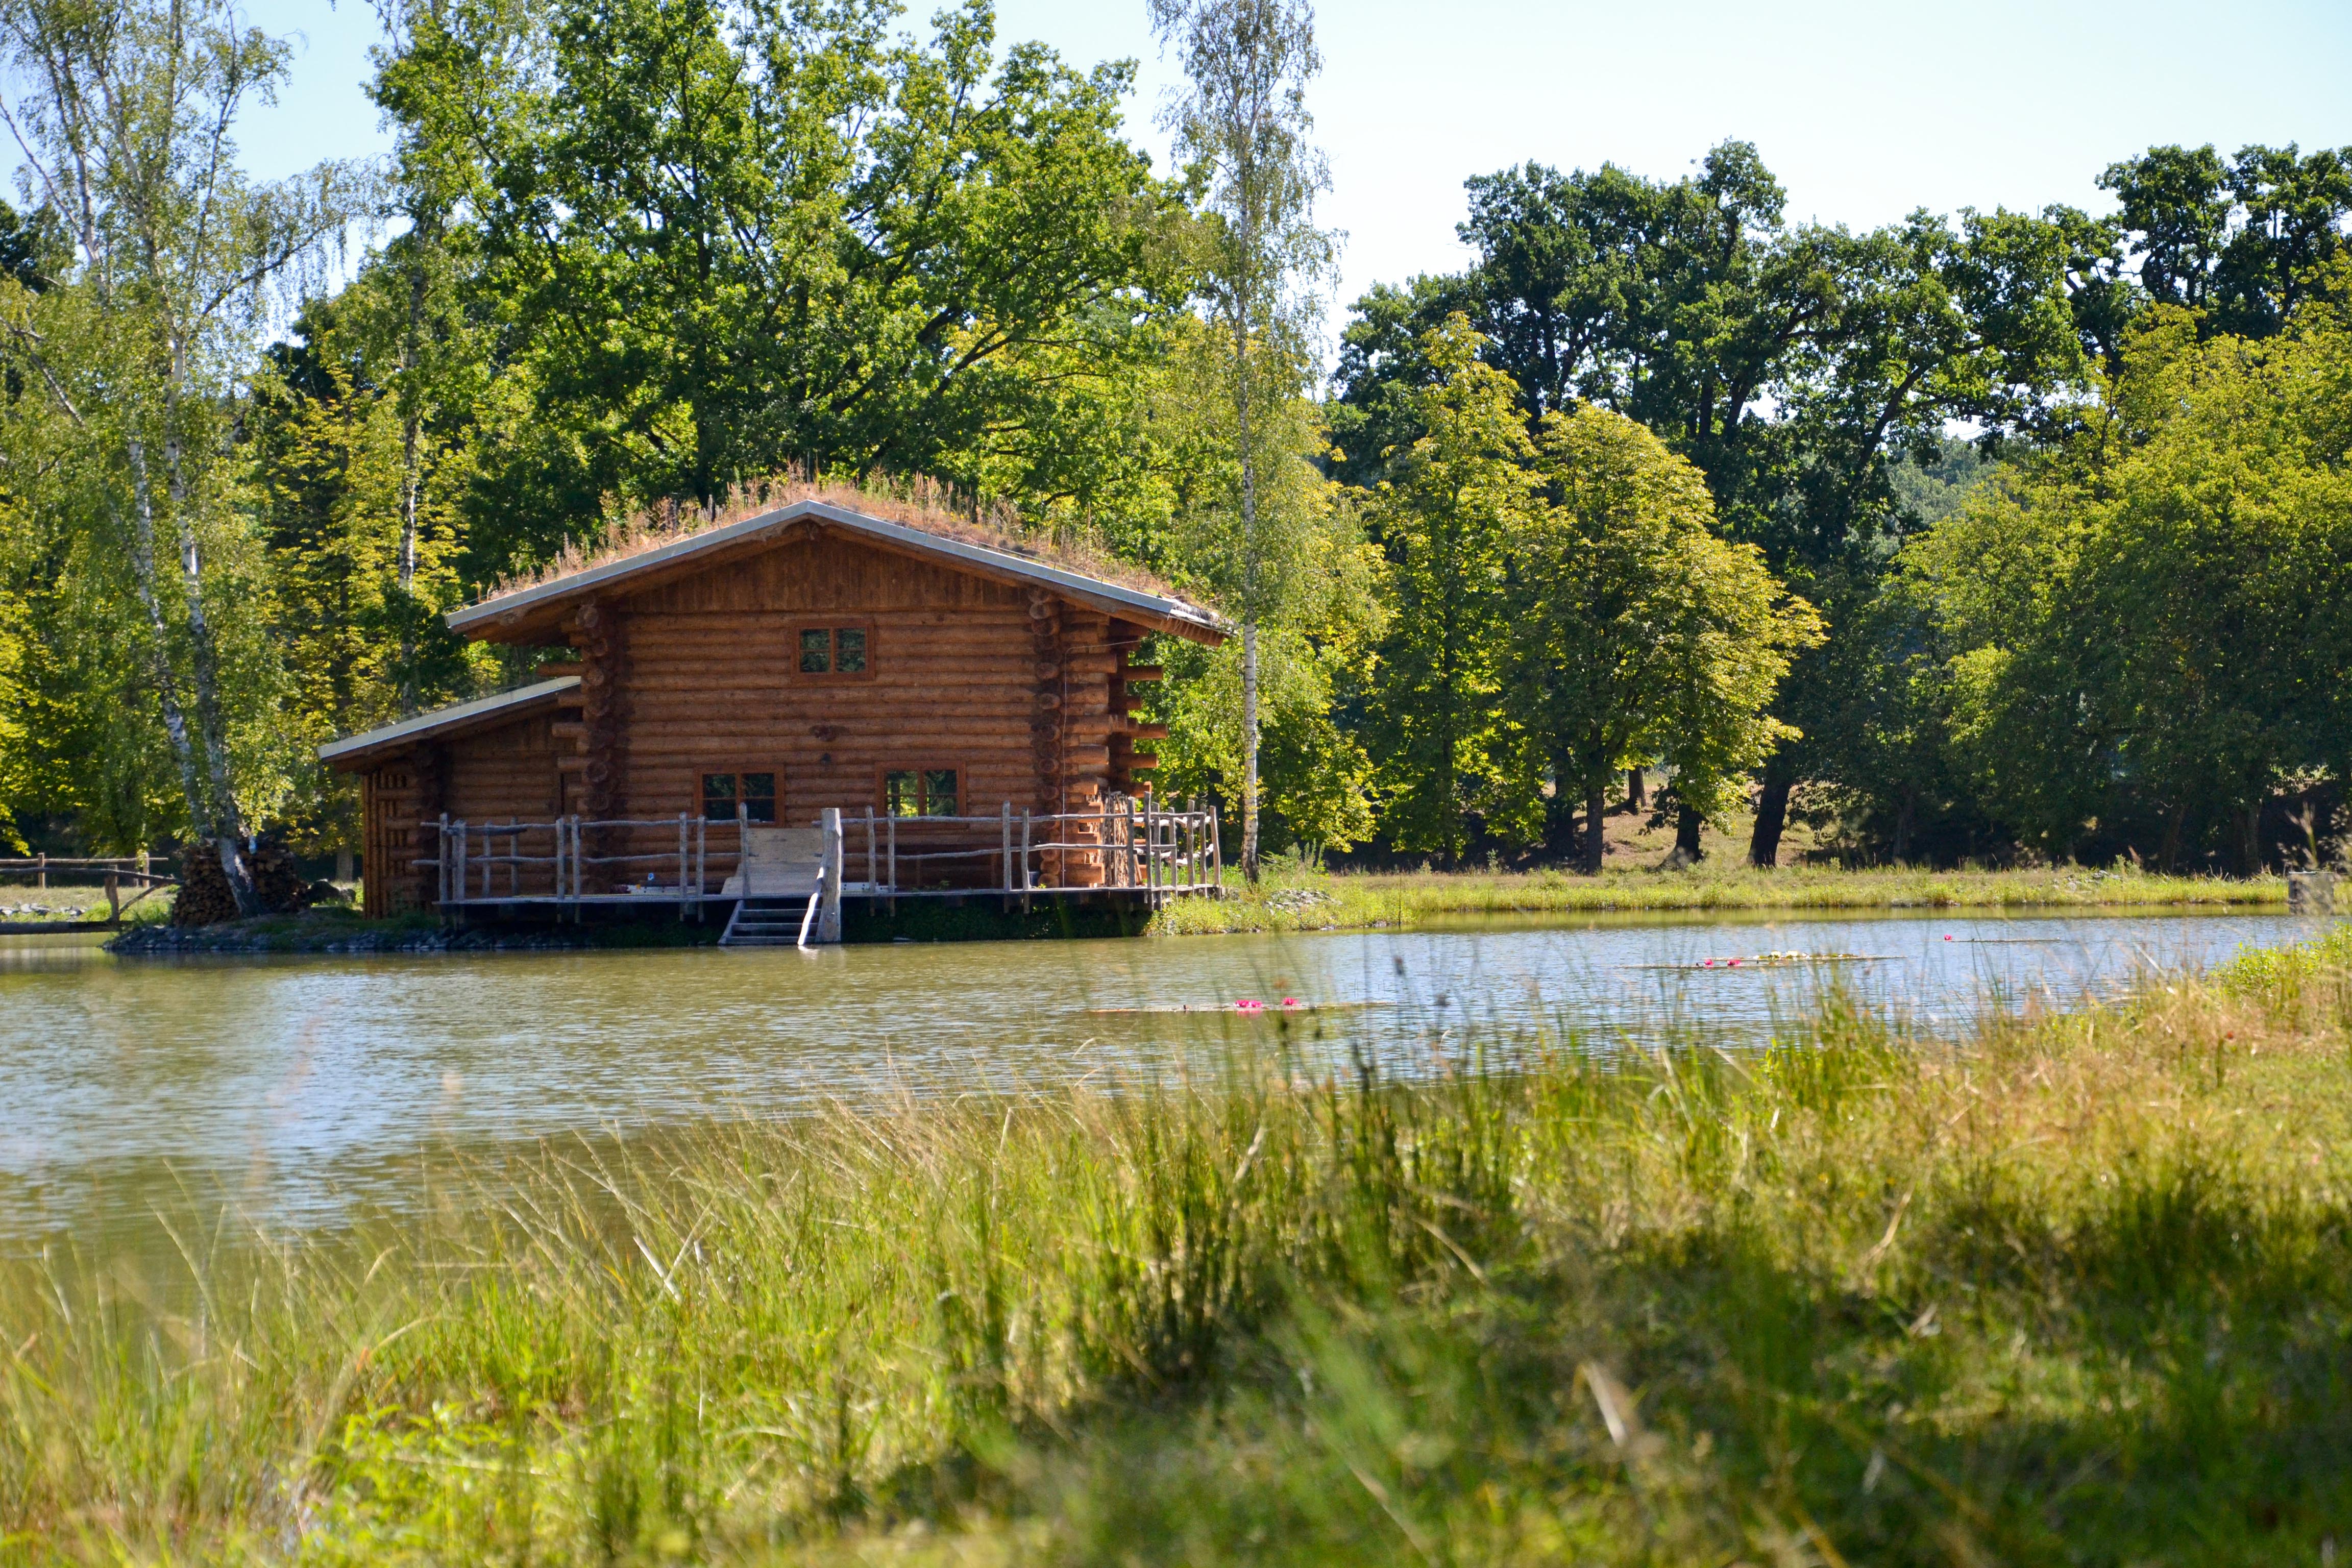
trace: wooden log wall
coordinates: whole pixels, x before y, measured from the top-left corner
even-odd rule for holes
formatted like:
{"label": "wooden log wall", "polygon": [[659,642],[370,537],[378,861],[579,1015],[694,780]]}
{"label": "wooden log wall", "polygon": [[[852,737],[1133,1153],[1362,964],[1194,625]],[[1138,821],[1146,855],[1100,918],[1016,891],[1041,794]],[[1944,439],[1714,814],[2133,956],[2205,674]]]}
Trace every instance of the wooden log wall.
{"label": "wooden log wall", "polygon": [[[624,615],[604,602],[591,600],[578,610],[570,629],[582,668],[580,729],[572,733],[583,782],[574,809],[589,820],[612,820],[628,816],[627,757],[629,737],[625,723],[630,670]],[[591,858],[625,853],[630,846],[617,830],[593,831],[583,847]],[[625,868],[589,867],[582,879],[583,891],[606,892],[626,877]]]}
{"label": "wooden log wall", "polygon": [[[477,829],[488,823],[550,822],[559,812],[555,715],[543,710],[501,727],[458,737],[444,745],[446,779],[440,810]],[[496,867],[491,884],[493,890],[543,897],[555,891],[552,866]],[[497,837],[490,841],[495,852],[551,856],[553,835],[541,832],[520,840]],[[480,855],[485,843],[478,831],[470,841],[469,854]],[[469,879],[469,887],[478,896],[481,883]]]}
{"label": "wooden log wall", "polygon": [[385,918],[403,911],[430,907],[436,889],[434,873],[413,865],[419,857],[432,855],[435,835],[424,826],[437,820],[442,800],[439,748],[427,744],[381,763],[362,776],[362,912],[371,918]]}
{"label": "wooden log wall", "polygon": [[[612,603],[598,626],[574,630],[584,672],[583,752],[593,803],[598,760],[610,759],[612,814],[654,818],[699,811],[700,775],[711,772],[776,773],[782,818],[800,824],[830,805],[853,815],[881,805],[882,775],[892,770],[958,769],[961,815],[1098,810],[1108,784],[1113,655],[1108,618],[1040,588],[986,578],[804,524],[769,552]],[[857,676],[800,672],[799,632],[845,626],[866,631],[868,669]],[[1003,872],[993,860],[955,863],[954,880],[990,887]],[[610,660],[612,738],[604,739],[593,673]],[[636,830],[629,852],[659,853],[675,830]],[[1069,880],[1101,875],[1098,853],[1059,868]],[[902,847],[921,829],[901,824]]]}

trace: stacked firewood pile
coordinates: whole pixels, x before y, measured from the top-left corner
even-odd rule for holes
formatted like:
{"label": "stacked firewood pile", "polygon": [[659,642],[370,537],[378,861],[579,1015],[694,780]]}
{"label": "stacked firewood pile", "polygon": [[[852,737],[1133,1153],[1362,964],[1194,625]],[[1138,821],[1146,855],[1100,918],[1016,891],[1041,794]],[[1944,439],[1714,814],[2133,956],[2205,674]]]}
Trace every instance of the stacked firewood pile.
{"label": "stacked firewood pile", "polygon": [[[207,841],[192,844],[182,852],[181,888],[173,905],[170,922],[181,926],[210,925],[239,918],[235,899],[215,846]],[[298,910],[317,900],[314,888],[302,879],[290,849],[275,838],[265,837],[245,858],[258,902],[267,912],[279,913]]]}
{"label": "stacked firewood pile", "polygon": [[181,858],[181,885],[172,909],[171,922],[178,926],[209,925],[236,919],[238,913],[229,883],[221,868],[215,847],[208,842],[195,842],[184,848]]}

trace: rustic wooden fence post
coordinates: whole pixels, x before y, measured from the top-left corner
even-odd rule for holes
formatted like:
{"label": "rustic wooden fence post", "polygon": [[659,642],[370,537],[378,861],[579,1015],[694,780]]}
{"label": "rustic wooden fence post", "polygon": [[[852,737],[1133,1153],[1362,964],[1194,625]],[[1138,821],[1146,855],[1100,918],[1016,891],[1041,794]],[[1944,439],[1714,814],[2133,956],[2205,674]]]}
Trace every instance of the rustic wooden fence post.
{"label": "rustic wooden fence post", "polygon": [[820,820],[823,858],[820,913],[816,939],[820,943],[840,943],[842,937],[840,890],[844,859],[843,847],[842,814],[838,807],[828,807],[822,810]]}

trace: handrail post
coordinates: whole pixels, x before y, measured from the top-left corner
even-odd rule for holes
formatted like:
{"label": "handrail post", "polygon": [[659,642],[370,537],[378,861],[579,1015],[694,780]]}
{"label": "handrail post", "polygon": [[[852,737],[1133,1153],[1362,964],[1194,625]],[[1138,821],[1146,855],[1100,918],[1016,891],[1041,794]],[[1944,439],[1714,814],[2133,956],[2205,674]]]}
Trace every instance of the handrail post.
{"label": "handrail post", "polygon": [[1020,883],[1022,893],[1022,909],[1025,914],[1031,907],[1030,891],[1034,885],[1031,859],[1031,848],[1033,834],[1031,807],[1024,807],[1022,822]]}
{"label": "handrail post", "polygon": [[1014,889],[1014,882],[1012,861],[1012,834],[1010,801],[1002,802],[1000,818],[1000,867],[1002,886],[1005,896],[1005,907],[1009,912],[1011,906],[1011,896]]}
{"label": "handrail post", "polygon": [[677,816],[677,897],[678,917],[681,923],[687,919],[688,909],[687,887],[688,871],[689,829],[688,814],[682,811]]}
{"label": "handrail post", "polygon": [[439,816],[436,830],[436,904],[437,910],[450,901],[450,871],[448,847],[449,817],[446,811]]}
{"label": "handrail post", "polygon": [[878,878],[877,837],[875,824],[875,815],[870,803],[862,814],[865,831],[866,879],[867,894],[870,899],[875,891]]}
{"label": "handrail post", "polygon": [[837,944],[843,940],[840,899],[843,861],[843,836],[842,813],[838,807],[829,806],[822,809],[820,819],[823,861],[820,870],[821,911],[816,939],[822,943]]}
{"label": "handrail post", "polygon": [[887,882],[890,895],[888,908],[892,918],[896,915],[896,895],[898,879],[897,846],[898,816],[896,811],[889,813],[887,821]]}

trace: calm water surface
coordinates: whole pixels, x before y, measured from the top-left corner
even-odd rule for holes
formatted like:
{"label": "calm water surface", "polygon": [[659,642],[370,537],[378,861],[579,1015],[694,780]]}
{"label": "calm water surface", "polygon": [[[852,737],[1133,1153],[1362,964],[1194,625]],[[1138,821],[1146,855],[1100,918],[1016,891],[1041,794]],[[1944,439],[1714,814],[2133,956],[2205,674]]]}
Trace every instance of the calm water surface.
{"label": "calm water surface", "polygon": [[[1025,1089],[1182,1068],[1275,1027],[1234,1017],[1235,1000],[1295,998],[1324,1009],[1296,1025],[1308,1052],[1363,1051],[1410,1072],[1474,1032],[1577,1032],[1602,1047],[1685,1030],[1756,1040],[1804,1009],[1831,973],[1867,1003],[1934,1026],[2032,997],[2064,1005],[2113,991],[2154,968],[2195,967],[2309,934],[2309,922],[2272,915],[1820,919],[1670,923],[1648,920],[1537,928],[1059,943],[899,945],[821,952],[524,953],[457,957],[117,962],[82,945],[0,945],[0,1239],[89,1231],[200,1191],[276,1224],[329,1223],[356,1197],[396,1194],[421,1152],[496,1148],[553,1135],[619,1133],[713,1115],[788,1113],[826,1102]],[[1701,960],[1789,950],[1874,955],[1880,961],[1797,970],[1693,970]]]}

